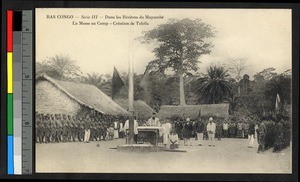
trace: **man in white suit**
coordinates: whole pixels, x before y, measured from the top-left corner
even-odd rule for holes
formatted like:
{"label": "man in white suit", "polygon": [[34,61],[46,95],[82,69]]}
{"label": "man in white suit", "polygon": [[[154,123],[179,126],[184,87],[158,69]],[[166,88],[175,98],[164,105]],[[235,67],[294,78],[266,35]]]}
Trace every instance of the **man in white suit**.
{"label": "man in white suit", "polygon": [[213,119],[211,116],[209,119],[209,123],[207,125],[207,130],[209,138],[209,146],[213,146],[214,148],[214,139],[215,135],[216,125],[213,121]]}

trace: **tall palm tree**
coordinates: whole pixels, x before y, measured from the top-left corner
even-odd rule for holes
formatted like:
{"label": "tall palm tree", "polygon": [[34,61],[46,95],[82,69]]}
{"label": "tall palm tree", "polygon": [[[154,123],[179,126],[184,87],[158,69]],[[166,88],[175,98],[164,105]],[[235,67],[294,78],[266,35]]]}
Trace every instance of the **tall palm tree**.
{"label": "tall palm tree", "polygon": [[225,67],[219,67],[215,65],[213,65],[208,68],[207,73],[204,77],[204,78],[199,79],[201,85],[198,90],[198,91],[201,95],[201,99],[204,103],[213,104],[217,104],[222,102],[226,99],[232,96],[231,87],[231,85],[229,81],[230,76],[224,68]]}

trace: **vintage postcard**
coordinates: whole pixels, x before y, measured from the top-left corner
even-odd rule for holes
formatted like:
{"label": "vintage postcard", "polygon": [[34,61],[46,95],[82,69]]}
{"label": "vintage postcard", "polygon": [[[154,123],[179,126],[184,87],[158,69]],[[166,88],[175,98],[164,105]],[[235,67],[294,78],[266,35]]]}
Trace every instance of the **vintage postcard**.
{"label": "vintage postcard", "polygon": [[182,9],[95,8],[35,8],[36,79],[35,83],[36,155],[36,173],[225,173],[244,173],[292,174],[292,82],[292,18],[290,9],[214,9],[204,8]]}

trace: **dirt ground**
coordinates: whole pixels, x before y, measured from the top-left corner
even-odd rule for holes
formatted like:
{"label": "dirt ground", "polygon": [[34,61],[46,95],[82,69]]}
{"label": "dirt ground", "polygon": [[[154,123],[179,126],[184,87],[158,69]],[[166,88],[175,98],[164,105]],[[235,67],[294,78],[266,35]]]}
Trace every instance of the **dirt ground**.
{"label": "dirt ground", "polygon": [[119,145],[125,144],[125,139],[116,139],[111,141],[96,141],[88,143],[81,143],[77,142],[71,143],[36,144],[36,172],[51,173],[134,173],[291,173],[292,169],[292,147],[287,148],[280,153],[272,153],[272,149],[267,150],[264,154],[260,154],[256,153],[257,149],[257,142],[254,148],[247,148],[248,143],[247,139],[223,139],[220,141],[215,141],[215,147],[209,147],[207,141],[204,141],[204,146],[197,146],[197,140],[192,141],[193,146],[183,146],[181,141],[179,148],[188,152],[168,152],[164,151],[147,153],[135,153],[122,152],[110,148],[115,148]]}

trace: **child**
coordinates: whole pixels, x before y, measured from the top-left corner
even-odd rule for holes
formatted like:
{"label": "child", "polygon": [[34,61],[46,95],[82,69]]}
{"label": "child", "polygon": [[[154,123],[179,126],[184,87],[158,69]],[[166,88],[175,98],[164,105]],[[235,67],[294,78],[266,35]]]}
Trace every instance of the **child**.
{"label": "child", "polygon": [[170,141],[170,149],[174,149],[178,148],[178,135],[175,131],[174,128],[171,132],[169,137]]}
{"label": "child", "polygon": [[114,130],[113,126],[111,126],[108,128],[109,134],[109,140],[113,140],[114,134]]}

